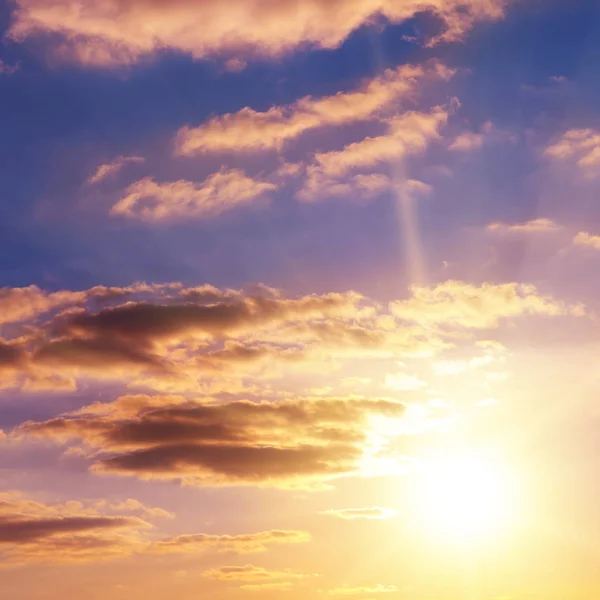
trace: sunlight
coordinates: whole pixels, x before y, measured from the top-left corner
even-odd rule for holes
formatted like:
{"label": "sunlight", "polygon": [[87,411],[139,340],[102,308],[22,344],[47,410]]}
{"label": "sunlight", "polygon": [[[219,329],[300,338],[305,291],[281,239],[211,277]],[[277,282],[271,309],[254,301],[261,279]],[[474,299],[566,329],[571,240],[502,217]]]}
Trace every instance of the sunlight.
{"label": "sunlight", "polygon": [[512,473],[492,458],[478,455],[474,452],[454,454],[427,460],[416,475],[415,486],[414,510],[416,519],[428,535],[440,540],[459,542],[470,542],[486,539],[495,534],[503,531],[512,524],[515,514],[516,486]]}

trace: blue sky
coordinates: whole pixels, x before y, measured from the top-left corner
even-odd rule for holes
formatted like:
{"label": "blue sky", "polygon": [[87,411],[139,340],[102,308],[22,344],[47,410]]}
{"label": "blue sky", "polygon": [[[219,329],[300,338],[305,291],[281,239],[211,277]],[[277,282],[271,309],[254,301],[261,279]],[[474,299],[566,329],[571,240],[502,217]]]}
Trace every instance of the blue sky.
{"label": "blue sky", "polygon": [[[78,65],[46,65],[50,60],[36,44],[5,43],[2,56],[6,64],[20,64],[19,72],[1,79],[3,148],[1,175],[4,189],[2,250],[5,284],[17,286],[39,283],[47,287],[84,287],[95,283],[124,284],[134,279],[153,280],[181,279],[237,286],[257,278],[275,286],[293,269],[313,273],[325,267],[343,289],[374,266],[386,262],[402,267],[396,244],[398,232],[390,222],[390,202],[383,198],[366,209],[336,205],[303,208],[289,205],[283,197],[270,213],[233,215],[219,223],[190,223],[177,226],[176,240],[166,228],[116,224],[97,214],[92,217],[81,208],[82,182],[98,162],[152,148],[160,162],[164,144],[177,128],[248,106],[258,111],[308,95],[325,96],[348,88],[386,68],[436,57],[464,71],[445,91],[444,101],[456,95],[462,103],[455,125],[475,128],[488,121],[520,133],[532,128],[541,140],[558,130],[597,123],[597,85],[594,64],[598,7],[594,2],[525,2],[511,8],[504,21],[481,25],[460,44],[425,49],[401,38],[420,35],[432,25],[426,17],[383,29],[363,26],[337,49],[295,53],[280,60],[262,60],[240,73],[224,73],[217,60],[197,61],[168,50],[127,68],[90,70]],[[527,191],[527,182],[538,166],[521,139],[515,148],[495,148],[458,167],[455,185],[437,191],[434,206],[420,206],[426,236],[434,239],[464,222],[509,219],[526,219],[537,214],[536,200]],[[471,215],[458,205],[467,188],[469,195],[489,195],[489,203],[471,199]],[[547,80],[554,75],[568,78],[564,86],[553,85]],[[3,6],[5,24],[11,8]],[[347,278],[339,275],[349,265]]]}

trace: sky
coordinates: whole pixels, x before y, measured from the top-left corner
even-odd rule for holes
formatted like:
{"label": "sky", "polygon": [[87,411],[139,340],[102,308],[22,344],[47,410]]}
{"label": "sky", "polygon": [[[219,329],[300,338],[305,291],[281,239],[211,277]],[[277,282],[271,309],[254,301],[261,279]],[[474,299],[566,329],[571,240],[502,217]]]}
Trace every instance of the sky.
{"label": "sky", "polygon": [[595,600],[600,596],[599,427],[600,255],[600,3],[592,0],[106,0],[0,0],[0,596],[15,600],[338,600]]}

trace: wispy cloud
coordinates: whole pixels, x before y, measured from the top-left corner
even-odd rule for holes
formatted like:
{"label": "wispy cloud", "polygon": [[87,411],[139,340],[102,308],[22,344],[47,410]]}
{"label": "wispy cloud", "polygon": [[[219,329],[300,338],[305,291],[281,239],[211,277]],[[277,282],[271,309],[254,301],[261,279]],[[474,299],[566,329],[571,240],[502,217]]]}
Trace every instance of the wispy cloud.
{"label": "wispy cloud", "polygon": [[364,508],[330,509],[322,512],[323,514],[330,515],[345,520],[386,520],[398,516],[399,512],[398,510],[389,508],[373,507],[368,508]]}
{"label": "wispy cloud", "polygon": [[87,180],[87,184],[94,185],[108,178],[113,177],[123,169],[127,164],[134,163],[142,163],[146,160],[142,157],[136,156],[119,156],[111,162],[99,165],[91,176]]}
{"label": "wispy cloud", "polygon": [[397,113],[400,103],[416,100],[419,85],[425,80],[444,80],[452,77],[453,71],[438,62],[433,61],[423,66],[402,66],[384,71],[380,76],[365,82],[356,90],[319,98],[305,97],[288,106],[275,106],[264,112],[259,112],[247,107],[237,112],[216,117],[197,127],[185,127],[179,130],[175,142],[176,153],[183,155],[189,155],[211,152],[244,152],[264,150],[278,150],[309,130],[329,126],[339,126],[383,116],[391,110]]}
{"label": "wispy cloud", "polygon": [[111,214],[145,221],[156,222],[186,218],[209,219],[240,206],[248,205],[277,188],[273,183],[252,179],[238,169],[224,169],[211,175],[200,183],[182,180],[166,183],[159,183],[149,177],[133,183],[126,191],[126,195],[112,207]]}

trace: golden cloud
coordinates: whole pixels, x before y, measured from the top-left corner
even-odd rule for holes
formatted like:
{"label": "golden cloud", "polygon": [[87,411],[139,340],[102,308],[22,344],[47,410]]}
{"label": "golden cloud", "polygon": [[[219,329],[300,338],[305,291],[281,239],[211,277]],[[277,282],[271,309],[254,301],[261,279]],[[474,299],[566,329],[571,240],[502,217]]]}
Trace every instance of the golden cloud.
{"label": "golden cloud", "polygon": [[399,512],[395,509],[376,507],[372,507],[368,508],[364,508],[332,509],[323,511],[323,514],[334,516],[344,520],[386,520],[398,516]]}
{"label": "golden cloud", "polygon": [[346,195],[351,197],[368,198],[393,188],[394,185],[407,186],[407,190],[428,192],[430,188],[424,183],[411,181],[393,182],[383,175],[374,175],[372,171],[403,161],[409,156],[424,152],[432,141],[440,139],[439,130],[447,123],[448,113],[443,109],[438,107],[427,113],[411,111],[400,116],[391,118],[387,123],[387,132],[381,136],[363,138],[365,139],[345,146],[342,150],[314,154],[314,161],[306,168],[306,178],[303,188],[297,193],[297,198],[303,201],[314,201],[324,197]]}
{"label": "golden cloud", "polygon": [[[71,563],[103,561],[139,554],[185,554],[203,552],[242,554],[262,552],[272,545],[304,543],[310,541],[310,535],[305,531],[274,530],[238,535],[190,534],[156,540],[146,534],[152,526],[146,519],[173,518],[171,514],[159,508],[150,508],[133,499],[115,503],[100,500],[95,502],[68,501],[62,504],[47,504],[28,498],[17,492],[1,492],[0,497],[0,558],[6,567],[32,563]],[[288,579],[297,577],[292,573],[283,572]],[[123,515],[136,512],[139,516]]]}
{"label": "golden cloud", "polygon": [[477,286],[459,281],[448,281],[435,287],[412,286],[412,297],[406,300],[391,303],[391,310],[398,318],[423,323],[442,324],[473,328],[490,328],[497,327],[501,319],[530,315],[548,316],[569,315],[581,316],[583,309],[579,306],[568,306],[550,298],[539,295],[535,286],[513,283],[495,285],[487,283]]}
{"label": "golden cloud", "polygon": [[144,396],[121,398],[110,404],[95,404],[71,414],[66,414],[44,422],[27,422],[18,428],[13,435],[50,439],[60,443],[78,442],[90,449],[95,458],[92,468],[97,473],[134,476],[144,479],[175,479],[190,485],[216,486],[249,485],[263,487],[310,487],[336,477],[355,473],[359,469],[371,416],[378,415],[391,419],[402,419],[405,408],[403,404],[394,400],[338,399],[304,399],[264,402],[237,401],[226,404],[201,404],[167,396],[162,407],[160,397],[150,397],[147,404]]}
{"label": "golden cloud", "polygon": [[177,0],[167,3],[150,0],[112,0],[108,2],[97,2],[93,0],[59,0],[49,3],[45,0],[17,0],[7,37],[20,42],[32,37],[45,38],[54,57],[93,66],[108,66],[130,64],[149,54],[165,49],[172,49],[200,58],[218,54],[232,60],[258,56],[276,57],[306,45],[321,48],[336,48],[356,29],[379,18],[392,23],[403,22],[422,12],[430,12],[442,21],[443,30],[429,42],[458,40],[479,21],[502,18],[506,0],[405,0],[312,0],[273,2],[269,0],[235,0],[225,3],[215,0]]}
{"label": "golden cloud", "polygon": [[215,117],[198,127],[184,127],[179,130],[175,141],[176,153],[184,155],[211,152],[232,152],[266,150],[278,150],[307,131],[321,127],[345,125],[358,121],[383,117],[391,111],[396,112],[402,101],[415,99],[419,86],[426,80],[437,79],[448,80],[454,72],[434,60],[422,66],[408,65],[386,70],[379,76],[364,82],[356,91],[340,92],[332,96],[320,98],[305,97],[288,106],[275,106],[264,112],[259,112],[247,107],[235,113]]}
{"label": "golden cloud", "polygon": [[199,183],[182,180],[166,183],[159,183],[149,177],[139,180],[128,187],[125,196],[112,207],[111,214],[152,222],[187,218],[208,219],[213,218],[237,207],[247,205],[275,190],[276,186],[269,182],[252,179],[237,169],[222,169]]}
{"label": "golden cloud", "polygon": [[269,582],[274,580],[287,579],[302,579],[315,576],[295,572],[290,570],[278,571],[256,566],[251,564],[240,566],[224,566],[217,568],[208,570],[203,573],[203,576],[212,579],[222,581],[249,582]]}
{"label": "golden cloud", "polygon": [[[146,544],[140,532],[151,526],[139,516],[114,516],[100,511],[98,505],[88,505],[78,502],[69,502],[64,504],[48,505],[25,498],[16,492],[0,494],[0,556],[7,565],[34,562],[69,563],[111,559],[128,555],[141,550]],[[146,512],[146,508],[141,503],[124,507],[129,511]]]}

